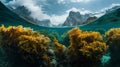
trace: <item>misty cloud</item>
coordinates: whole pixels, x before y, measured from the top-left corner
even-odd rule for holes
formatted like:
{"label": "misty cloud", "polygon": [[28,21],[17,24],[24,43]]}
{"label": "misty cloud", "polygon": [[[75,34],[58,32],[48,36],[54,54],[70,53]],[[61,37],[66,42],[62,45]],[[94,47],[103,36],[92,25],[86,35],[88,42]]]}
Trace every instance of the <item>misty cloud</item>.
{"label": "misty cloud", "polygon": [[[19,6],[24,6],[31,12],[30,16],[41,21],[47,19],[49,19],[53,25],[58,25],[64,23],[64,22],[66,19],[70,11],[80,12],[81,14],[92,13],[96,13],[98,17],[102,16],[103,15],[102,11],[103,12],[117,5],[120,5],[120,4],[113,4],[108,7],[104,8],[99,11],[95,11],[89,10],[83,7],[81,8],[79,8],[75,6],[71,6],[69,5],[73,3],[72,2],[76,3],[81,2],[87,2],[85,3],[90,2],[94,0],[50,0],[52,1],[44,0],[11,0],[13,1],[9,1],[9,2],[5,4],[10,5],[14,8],[14,9]],[[58,14],[52,13],[54,14],[49,14],[49,12],[50,12],[52,11],[56,12],[61,11],[61,12],[63,14]],[[63,11],[60,10],[62,10],[63,7],[67,9]],[[0,0],[5,3],[7,1],[5,0]],[[49,8],[46,8],[49,10],[43,10],[46,9],[45,6]],[[60,8],[59,10],[55,10],[58,8]],[[59,4],[61,7],[58,7]],[[67,3],[68,1],[69,3],[69,4]],[[52,6],[51,7],[51,8],[48,7]],[[48,13],[45,12],[47,11]],[[53,4],[54,2],[54,6]],[[66,5],[68,6],[65,6]],[[100,14],[97,14],[98,13]]]}

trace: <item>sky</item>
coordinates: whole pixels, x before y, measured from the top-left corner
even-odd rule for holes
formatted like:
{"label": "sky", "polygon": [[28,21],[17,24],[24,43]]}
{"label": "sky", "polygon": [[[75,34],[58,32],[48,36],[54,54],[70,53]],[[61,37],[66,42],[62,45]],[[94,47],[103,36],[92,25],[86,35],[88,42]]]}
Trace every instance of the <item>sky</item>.
{"label": "sky", "polygon": [[79,11],[81,14],[92,13],[98,13],[104,11],[113,7],[117,5],[120,5],[120,0],[0,0],[1,1],[6,5],[9,5],[13,7],[14,9],[19,6],[24,6],[31,12],[30,16],[41,21],[42,20],[48,19],[50,20],[52,24],[56,25],[61,24],[65,21],[67,16],[68,16],[70,11],[75,11],[75,12]]}

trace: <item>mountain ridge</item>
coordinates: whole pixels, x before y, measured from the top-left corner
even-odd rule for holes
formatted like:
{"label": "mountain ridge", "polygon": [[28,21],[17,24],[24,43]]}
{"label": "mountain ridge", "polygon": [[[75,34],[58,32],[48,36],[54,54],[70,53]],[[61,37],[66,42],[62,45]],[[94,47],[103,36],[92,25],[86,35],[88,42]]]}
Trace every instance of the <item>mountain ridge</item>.
{"label": "mountain ridge", "polygon": [[[115,28],[120,27],[120,8],[117,9],[112,11],[108,13],[107,13],[94,21],[89,23],[83,27],[90,28],[93,30],[97,28],[101,29],[102,27],[103,30],[107,30],[111,28]],[[120,7],[120,6],[119,5],[119,7]]]}
{"label": "mountain ridge", "polygon": [[12,25],[15,26],[22,25],[26,27],[31,27],[29,26],[34,27],[35,26],[37,30],[37,28],[40,26],[36,25],[35,25],[27,21],[22,18],[21,17],[10,10],[1,2],[0,3],[0,24],[4,24],[6,26]]}
{"label": "mountain ridge", "polygon": [[87,30],[94,30],[94,31],[99,29],[106,30],[111,28],[120,27],[120,9],[115,10],[108,13],[93,21],[89,23],[83,25],[71,26],[57,27],[50,27],[40,26],[32,24],[29,22],[21,18],[13,12],[7,8],[6,9],[6,5],[5,7],[1,2],[0,5],[0,25],[3,24],[6,26],[10,26],[10,25],[14,26],[23,25],[25,27],[30,27],[34,29],[35,30],[39,30],[37,31],[42,30],[46,30],[52,33],[52,32],[56,32],[60,34],[61,35],[67,31],[75,27],[79,27],[80,29]]}
{"label": "mountain ridge", "polygon": [[63,24],[63,26],[73,26],[85,24],[84,23],[89,17],[91,17],[91,13],[90,15],[89,13],[84,15],[80,14],[80,12],[77,12],[71,11],[69,12],[69,16],[68,16]]}

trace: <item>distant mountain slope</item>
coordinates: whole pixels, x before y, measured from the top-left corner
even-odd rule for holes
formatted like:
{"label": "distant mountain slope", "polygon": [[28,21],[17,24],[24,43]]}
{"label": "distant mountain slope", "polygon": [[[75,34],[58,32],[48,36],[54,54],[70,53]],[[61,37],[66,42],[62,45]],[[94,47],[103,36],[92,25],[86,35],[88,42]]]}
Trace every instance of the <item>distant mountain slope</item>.
{"label": "distant mountain slope", "polygon": [[[30,27],[34,29],[35,30],[47,30],[49,32],[53,32],[51,33],[56,32],[60,35],[61,35],[65,32],[66,32],[72,28],[76,26],[66,27],[68,26],[64,27],[45,27],[32,24],[19,16],[7,8],[6,9],[6,5],[5,7],[0,1],[0,25],[3,24],[6,26],[13,25],[15,26],[22,25],[25,27]],[[105,15],[94,21],[89,23],[89,24],[84,25],[80,26],[78,24],[77,28],[78,27],[83,30],[95,30],[93,31],[97,30],[101,29],[99,30],[103,29],[101,30],[107,30],[111,28],[118,27],[120,27],[120,8],[118,9],[113,10],[110,12],[105,14]]]}
{"label": "distant mountain slope", "polygon": [[[27,8],[23,6],[19,6],[14,9],[10,6],[12,5],[7,5],[8,8],[15,13],[26,20],[34,24],[41,26],[46,26],[50,27],[54,26],[49,19],[46,19],[41,21],[34,18],[30,16],[31,14],[31,13]],[[71,11],[70,10],[69,15],[66,19],[67,20],[63,21],[65,23],[57,25],[60,26],[72,26],[81,25],[90,17],[92,17],[90,15],[92,14],[90,13],[83,15],[79,13],[81,12],[77,12]]]}
{"label": "distant mountain slope", "polygon": [[86,24],[93,21],[94,20],[98,18],[95,16],[92,17],[90,17],[84,22],[82,23],[85,24]]}
{"label": "distant mountain slope", "polygon": [[43,20],[41,21],[34,18],[30,16],[31,12],[25,7],[23,6],[19,6],[15,9],[14,10],[11,6],[7,5],[8,8],[9,6],[10,10],[11,10],[16,13],[16,14],[20,16],[26,20],[32,23],[33,24],[35,24],[41,26],[52,26],[52,25],[49,19]]}
{"label": "distant mountain slope", "polygon": [[79,13],[81,12],[77,12],[71,11],[69,12],[69,16],[68,16],[63,24],[63,26],[71,26],[82,25],[84,21],[85,22],[90,16],[90,14],[87,14],[83,15]]}
{"label": "distant mountain slope", "polygon": [[[115,9],[111,11],[110,11],[98,19],[84,26],[83,28],[90,28],[94,29],[98,28],[102,28],[106,30],[112,28],[120,27],[120,8],[116,9]],[[119,7],[120,7],[120,6],[119,5]]]}
{"label": "distant mountain slope", "polygon": [[22,25],[26,27],[31,27],[35,29],[38,29],[39,27],[39,26],[32,24],[29,22],[25,20],[10,10],[3,4],[0,2],[0,25],[3,24],[6,26],[13,25],[15,26]]}
{"label": "distant mountain slope", "polygon": [[[37,25],[42,26],[46,26],[50,27],[55,25],[52,25],[50,20],[49,19],[43,20],[41,21],[34,18],[30,16],[31,12],[25,7],[23,6],[19,6],[14,9],[9,5],[7,5],[8,9],[9,7],[10,9],[11,10],[21,17],[30,22]],[[63,24],[57,26],[71,26],[82,25],[84,21],[85,22],[90,16],[90,14],[87,14],[83,15],[79,13],[81,12],[77,12],[71,11],[70,10],[69,15],[66,19]]]}
{"label": "distant mountain slope", "polygon": [[[11,26],[9,25],[16,26],[21,25],[25,27],[30,27],[35,30],[39,31],[40,30],[45,30],[51,33],[56,32],[60,35],[61,35],[65,32],[71,29],[72,28],[74,27],[58,27],[60,28],[52,27],[47,27],[35,25],[27,21],[16,14],[10,10],[3,4],[0,2],[0,25],[3,24],[6,26]],[[63,29],[64,29],[64,30],[63,31]]]}

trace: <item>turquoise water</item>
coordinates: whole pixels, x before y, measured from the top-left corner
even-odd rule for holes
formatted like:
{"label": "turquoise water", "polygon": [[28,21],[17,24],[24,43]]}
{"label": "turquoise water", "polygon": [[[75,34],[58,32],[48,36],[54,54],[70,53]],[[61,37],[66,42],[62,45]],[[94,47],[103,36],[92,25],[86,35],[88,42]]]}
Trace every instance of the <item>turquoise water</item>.
{"label": "turquoise water", "polygon": [[[18,57],[16,54],[12,55],[14,54],[10,55],[12,54],[8,55],[9,54],[5,52],[5,51],[1,46],[0,48],[0,67],[28,67],[29,65],[25,62],[19,58]],[[53,33],[57,33],[58,37],[58,40],[61,41],[63,40],[62,36],[65,32],[66,33],[73,28],[75,27],[45,27],[39,26],[41,27],[34,27],[33,30],[38,31],[44,30],[48,32],[46,33],[50,33],[48,34]],[[107,30],[108,29],[104,29],[100,27],[96,26],[89,27],[85,26],[87,27],[81,26],[77,26],[84,31],[97,31],[101,33],[102,34],[104,34]],[[103,63],[99,66],[102,67],[109,67],[112,65],[109,66],[110,60],[111,58],[109,54],[107,54],[103,55],[103,57],[101,59],[101,63]],[[62,42],[60,42],[64,44],[64,45],[68,46],[69,42],[69,40],[65,40],[64,43]],[[6,28],[7,27],[12,25],[7,25],[5,23]]]}
{"label": "turquoise water", "polygon": [[[41,33],[48,35],[48,34],[52,34],[57,36],[59,41],[65,45],[66,46],[68,46],[69,42],[69,38],[65,38],[61,37],[68,32],[70,30],[75,27],[79,28],[84,31],[95,31],[100,32],[104,37],[105,32],[112,28],[120,28],[120,9],[117,10],[109,13],[110,14],[107,14],[92,22],[91,22],[88,24],[80,26],[78,25],[79,26],[63,27],[48,27],[40,26],[32,24],[29,22],[21,18],[17,15],[12,12],[4,6],[5,5],[0,4],[0,27],[3,23],[5,26],[5,27],[12,26],[17,26],[21,25],[26,28],[26,27],[30,27],[31,28],[35,31],[39,32],[44,31]],[[28,64],[22,60],[18,57],[19,55],[13,53],[13,54],[9,52],[5,52],[7,51],[1,47],[3,46],[0,46],[0,67],[35,67],[33,66],[29,66],[29,64]],[[104,55],[102,56],[101,61],[100,67],[120,67],[120,63],[119,60],[120,62],[119,53],[119,49],[116,49],[117,52],[114,54],[119,56],[116,56],[112,55],[112,57],[109,55],[111,55],[109,49],[108,52]],[[65,40],[62,42],[63,38]],[[52,61],[55,62],[55,60]],[[116,59],[117,57],[117,61]],[[60,67],[59,65],[58,67]]]}

